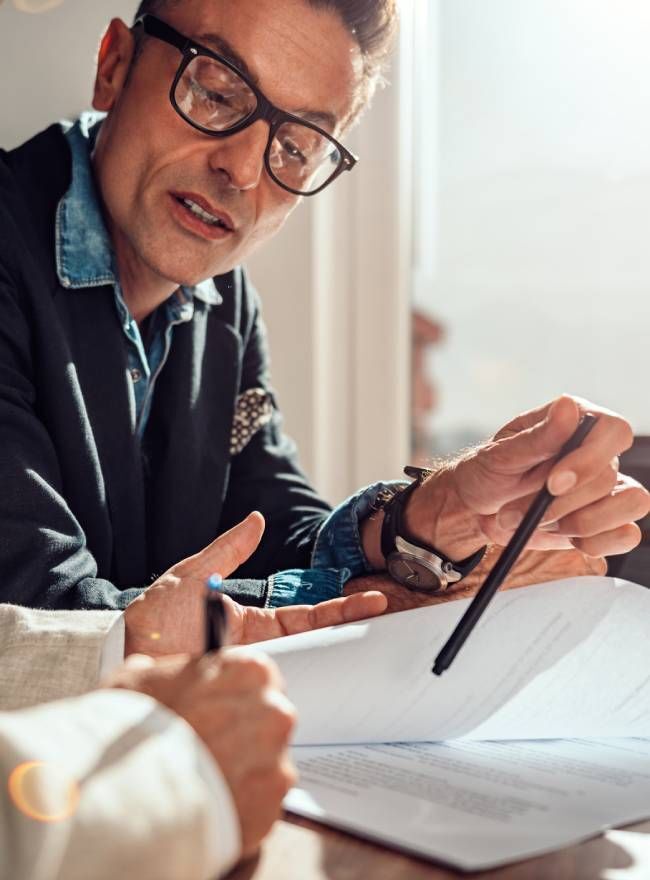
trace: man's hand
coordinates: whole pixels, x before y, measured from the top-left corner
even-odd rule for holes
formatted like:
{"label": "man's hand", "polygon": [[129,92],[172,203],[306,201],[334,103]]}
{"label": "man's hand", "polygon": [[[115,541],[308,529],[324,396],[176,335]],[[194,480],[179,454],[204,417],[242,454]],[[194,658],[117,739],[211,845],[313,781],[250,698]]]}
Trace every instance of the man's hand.
{"label": "man's hand", "polygon": [[[543,550],[577,549],[590,558],[628,552],[638,544],[641,532],[636,522],[650,511],[650,495],[639,483],[618,473],[618,455],[632,445],[633,435],[630,425],[617,415],[580,399],[563,396],[552,403],[518,417],[497,433],[493,439],[432,476],[412,496],[406,510],[406,527],[414,535],[437,547],[452,559],[462,559],[486,543],[505,546],[536,494],[545,484],[556,499],[549,507],[527,548]],[[556,462],[556,456],[586,411],[594,413],[599,420],[580,447]]]}
{"label": "man's hand", "polygon": [[[264,520],[260,513],[252,513],[247,519],[220,537],[199,553],[173,566],[126,608],[124,615],[126,633],[125,656],[135,653],[151,655],[189,654],[198,658],[204,651],[204,611],[205,581],[215,571],[226,577],[243,563],[257,548],[264,529]],[[278,609],[262,609],[241,606],[224,596],[229,612],[230,643],[248,643],[378,615],[386,609],[387,601],[381,594],[369,593],[331,600],[316,606],[294,606]]]}
{"label": "man's hand", "polygon": [[244,856],[253,854],[279,814],[283,798],[296,781],[296,773],[288,757],[287,748],[295,720],[295,711],[285,696],[277,667],[267,658],[221,655],[192,660],[186,657],[172,657],[156,660],[140,655],[134,655],[104,683],[102,687],[125,688],[150,695],[186,720],[205,743],[217,763],[230,789],[240,822]]}
{"label": "man's hand", "polygon": [[366,590],[358,590],[348,596],[344,589],[344,597],[323,602],[316,605],[291,606],[275,609],[262,609],[242,606],[225,597],[228,608],[229,629],[231,642],[235,644],[248,644],[311,630],[358,620],[380,615],[387,610],[388,601],[385,595],[370,585]]}
{"label": "man's hand", "polygon": [[[639,543],[641,532],[636,522],[650,512],[650,493],[637,482],[618,472],[618,457],[633,441],[632,429],[626,421],[615,414],[577,398],[562,396],[553,402],[516,418],[490,440],[431,475],[412,495],[405,510],[406,531],[455,560],[462,560],[487,543],[493,547],[478,568],[447,594],[431,597],[405,590],[384,575],[380,583],[374,577],[355,580],[346,586],[344,594],[375,588],[387,593],[390,611],[472,595],[489,571],[500,548],[506,545],[538,491],[546,484],[555,498],[517,565],[503,586],[517,586],[571,576],[606,572],[605,556],[628,552]],[[379,537],[383,515],[380,511],[362,524],[363,545],[371,566],[380,572],[386,565],[380,550]],[[593,412],[599,420],[580,447],[559,461],[555,458],[585,412]]]}

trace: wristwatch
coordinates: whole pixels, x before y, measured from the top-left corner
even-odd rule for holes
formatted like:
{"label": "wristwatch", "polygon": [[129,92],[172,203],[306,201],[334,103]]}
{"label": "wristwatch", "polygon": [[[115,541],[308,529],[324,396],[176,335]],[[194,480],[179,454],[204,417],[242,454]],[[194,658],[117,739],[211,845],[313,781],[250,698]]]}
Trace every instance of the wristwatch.
{"label": "wristwatch", "polygon": [[391,497],[384,506],[384,518],[381,535],[381,549],[386,561],[387,570],[394,579],[409,589],[433,594],[443,592],[469,574],[481,561],[487,549],[487,545],[463,560],[453,561],[434,547],[426,544],[405,532],[403,521],[403,512],[410,496],[424,481],[431,474],[429,470],[408,465],[404,470],[406,475],[415,478],[408,486]]}

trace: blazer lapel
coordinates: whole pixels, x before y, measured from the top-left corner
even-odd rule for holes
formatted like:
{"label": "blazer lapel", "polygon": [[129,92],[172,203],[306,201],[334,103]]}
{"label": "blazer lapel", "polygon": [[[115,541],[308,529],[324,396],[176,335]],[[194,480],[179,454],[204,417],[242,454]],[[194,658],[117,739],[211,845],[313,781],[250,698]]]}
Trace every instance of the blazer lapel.
{"label": "blazer lapel", "polygon": [[236,396],[240,381],[242,340],[234,328],[219,319],[217,309],[208,308],[196,312],[192,321],[175,327],[170,355],[158,379],[151,412],[145,433],[144,446],[150,477],[147,481],[147,515],[150,526],[150,569],[159,574],[174,563],[200,550],[216,537],[228,480],[231,432]]}
{"label": "blazer lapel", "polygon": [[112,289],[108,286],[95,289],[67,290],[61,292],[70,329],[69,339],[104,479],[113,535],[113,577],[122,586],[145,586],[147,580],[144,484],[139,444],[134,425],[135,409],[122,331],[119,325]]}

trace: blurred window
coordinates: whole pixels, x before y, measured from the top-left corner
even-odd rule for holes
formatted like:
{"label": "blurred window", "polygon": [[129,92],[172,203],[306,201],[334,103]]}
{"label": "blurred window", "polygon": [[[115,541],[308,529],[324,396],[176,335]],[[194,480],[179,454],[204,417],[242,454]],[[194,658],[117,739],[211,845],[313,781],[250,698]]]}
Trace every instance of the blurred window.
{"label": "blurred window", "polygon": [[413,0],[418,6],[414,57],[416,90],[415,208],[413,390],[413,447],[420,457],[453,450],[487,436],[514,415],[568,390],[627,414],[638,434],[650,434],[650,409],[646,387],[650,361],[650,4],[637,0],[622,4],[609,0]]}

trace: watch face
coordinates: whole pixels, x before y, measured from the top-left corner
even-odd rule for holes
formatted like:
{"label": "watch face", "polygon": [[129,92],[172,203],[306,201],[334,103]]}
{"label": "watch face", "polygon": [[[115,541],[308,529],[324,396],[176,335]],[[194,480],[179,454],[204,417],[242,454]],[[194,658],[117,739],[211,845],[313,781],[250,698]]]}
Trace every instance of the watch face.
{"label": "watch face", "polygon": [[391,576],[400,583],[411,589],[426,592],[438,592],[446,587],[446,583],[438,574],[416,557],[402,552],[389,555],[387,562],[387,568]]}

